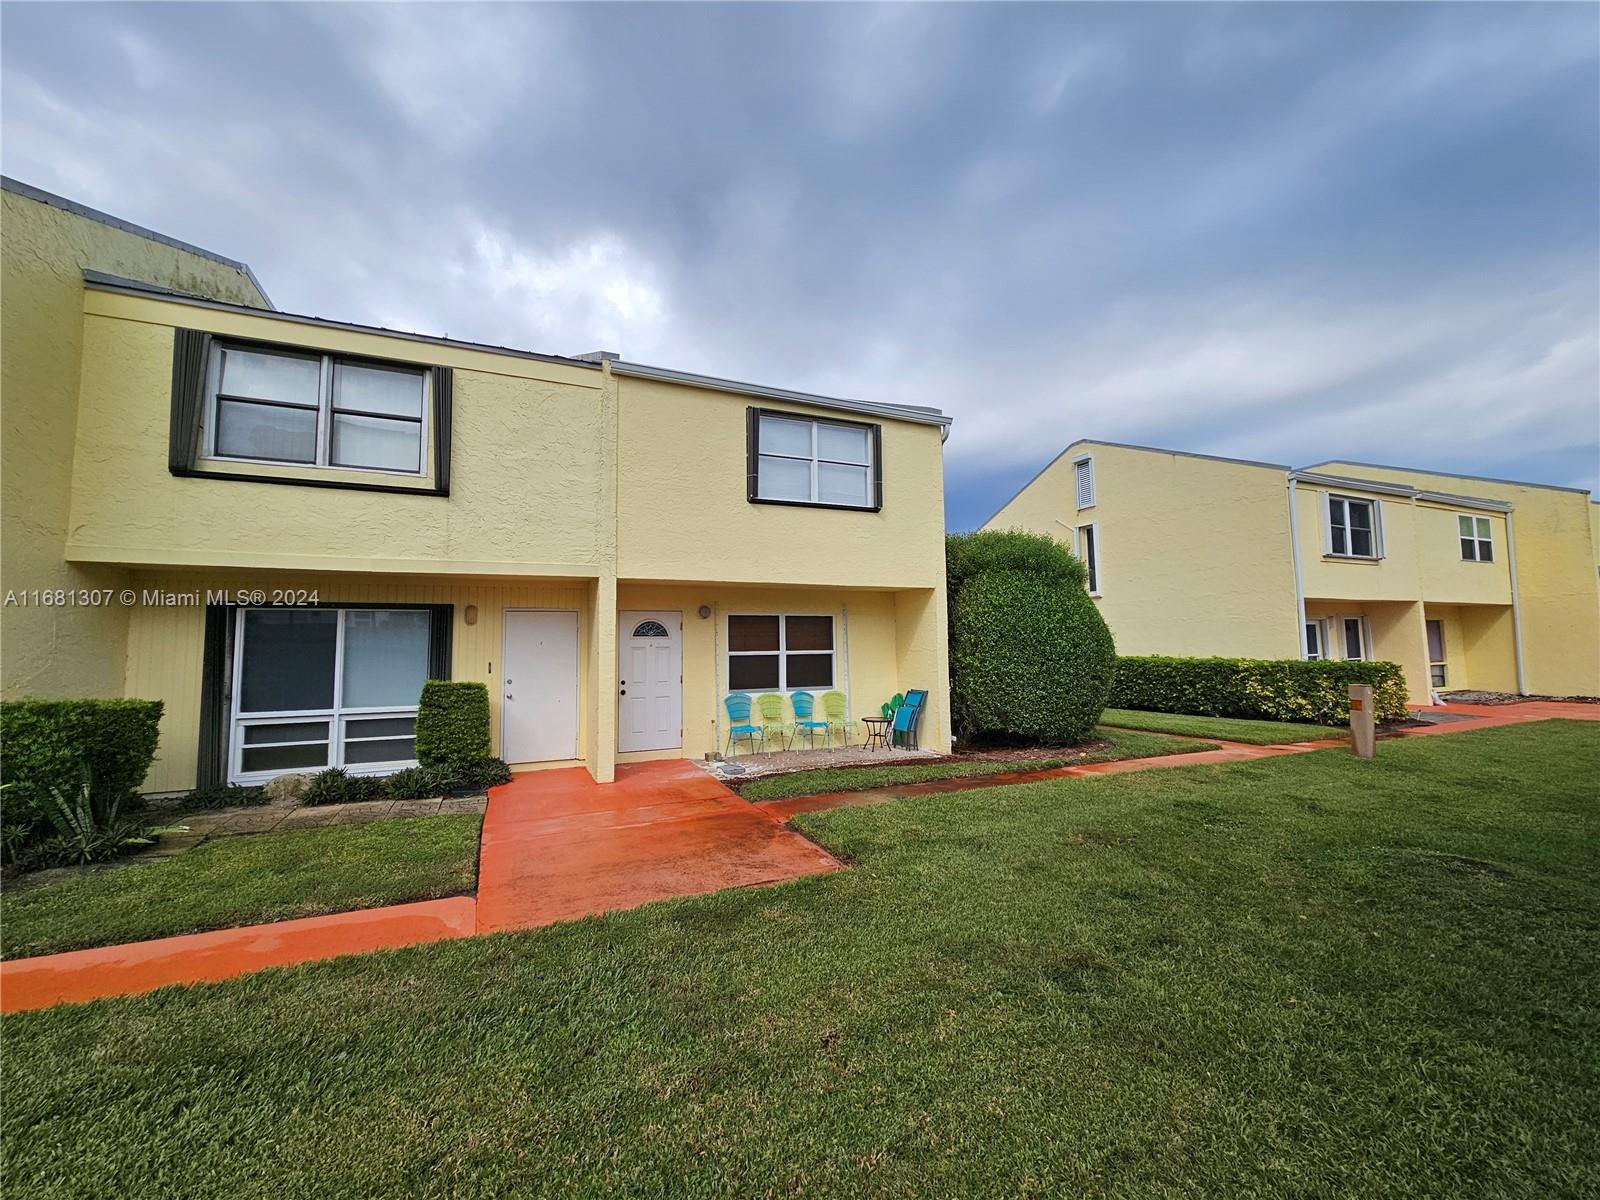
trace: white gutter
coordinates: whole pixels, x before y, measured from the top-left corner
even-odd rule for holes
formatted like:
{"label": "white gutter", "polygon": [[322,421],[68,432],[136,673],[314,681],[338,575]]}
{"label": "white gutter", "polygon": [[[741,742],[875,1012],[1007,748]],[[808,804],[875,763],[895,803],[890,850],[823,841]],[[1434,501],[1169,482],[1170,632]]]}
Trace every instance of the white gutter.
{"label": "white gutter", "polygon": [[[1300,650],[1298,658],[1305,661],[1308,651],[1305,635],[1306,625],[1306,610],[1302,567],[1298,541],[1298,525],[1296,496],[1297,492],[1296,475],[1290,472],[1286,482],[1291,550],[1298,622],[1296,630],[1296,639]],[[1326,657],[1326,648],[1322,648],[1322,654]]]}
{"label": "white gutter", "polygon": [[1505,516],[1508,558],[1511,592],[1515,663],[1518,692],[1525,695],[1528,691],[1525,679],[1524,657],[1516,556],[1513,525],[1513,514],[1508,511]]}

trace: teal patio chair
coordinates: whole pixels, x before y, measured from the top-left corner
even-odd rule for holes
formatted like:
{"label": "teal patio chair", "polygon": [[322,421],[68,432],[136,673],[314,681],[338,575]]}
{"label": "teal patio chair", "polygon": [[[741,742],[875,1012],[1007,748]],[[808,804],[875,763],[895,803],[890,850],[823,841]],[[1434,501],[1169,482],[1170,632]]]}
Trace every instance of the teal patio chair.
{"label": "teal patio chair", "polygon": [[764,749],[764,727],[751,723],[752,697],[745,693],[732,693],[725,698],[725,706],[731,722],[726,751],[732,756],[737,739],[748,740],[753,752],[758,747]]}
{"label": "teal patio chair", "polygon": [[778,693],[765,693],[755,698],[755,706],[760,715],[763,732],[763,746],[765,732],[777,733],[783,748],[787,749],[792,727],[785,719],[784,698]]}
{"label": "teal patio chair", "polygon": [[823,693],[821,700],[823,711],[830,727],[839,731],[842,745],[849,748],[852,724],[847,714],[847,701],[843,692],[836,690]]}
{"label": "teal patio chair", "polygon": [[825,741],[825,747],[829,745],[831,729],[828,721],[815,719],[815,699],[812,693],[805,691],[796,691],[790,697],[796,719],[794,723],[794,737],[797,741],[802,732],[807,736],[808,748],[814,749],[814,738],[817,731],[821,730]]}
{"label": "teal patio chair", "polygon": [[917,729],[927,695],[926,690],[910,690],[905,693],[903,702],[894,712],[891,736],[891,745],[913,748],[917,748]]}

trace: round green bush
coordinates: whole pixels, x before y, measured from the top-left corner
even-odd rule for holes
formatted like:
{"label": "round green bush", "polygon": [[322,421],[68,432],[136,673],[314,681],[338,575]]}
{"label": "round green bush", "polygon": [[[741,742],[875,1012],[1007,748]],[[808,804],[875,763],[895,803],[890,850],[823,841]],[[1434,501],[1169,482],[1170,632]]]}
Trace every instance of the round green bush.
{"label": "round green bush", "polygon": [[1013,531],[955,535],[949,547],[952,715],[958,736],[1053,742],[1079,741],[1090,736],[1105,706],[1115,672],[1115,650],[1110,631],[1084,588],[1084,566],[1050,538]]}

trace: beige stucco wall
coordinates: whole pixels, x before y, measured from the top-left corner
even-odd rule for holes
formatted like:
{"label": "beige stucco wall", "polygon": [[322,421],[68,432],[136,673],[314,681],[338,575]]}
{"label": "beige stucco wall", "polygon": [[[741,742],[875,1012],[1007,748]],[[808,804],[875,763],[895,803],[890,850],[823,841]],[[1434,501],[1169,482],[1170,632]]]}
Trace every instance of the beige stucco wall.
{"label": "beige stucco wall", "polygon": [[618,544],[620,577],[666,581],[715,577],[733,583],[783,582],[819,586],[886,588],[932,587],[943,582],[943,487],[941,431],[937,426],[882,420],[884,497],[880,513],[750,503],[746,491],[746,410],[751,406],[870,422],[872,417],[830,412],[672,383],[624,377],[617,379],[619,397]]}
{"label": "beige stucco wall", "polygon": [[1318,466],[1319,470],[1405,483],[1415,487],[1508,501],[1513,505],[1512,528],[1515,544],[1526,685],[1530,692],[1559,695],[1600,695],[1600,593],[1596,573],[1596,538],[1589,494],[1571,490],[1350,463],[1331,463]]}
{"label": "beige stucco wall", "polygon": [[[1216,655],[1268,658],[1298,657],[1299,649],[1293,571],[1290,557],[1286,481],[1282,469],[1165,452],[1076,442],[982,528],[1021,528],[1074,546],[1072,527],[1098,523],[1101,596],[1097,602],[1122,654]],[[1081,511],[1076,508],[1074,461],[1085,453],[1094,455],[1096,504]]]}
{"label": "beige stucco wall", "polygon": [[[592,580],[427,579],[302,573],[215,571],[203,572],[133,571],[128,582],[142,596],[145,589],[184,592],[255,587],[315,590],[320,603],[450,604],[455,607],[452,635],[452,678],[485,682],[488,686],[493,744],[499,754],[503,617],[505,609],[560,609],[579,613],[579,747],[592,744],[594,610]],[[156,792],[194,787],[200,722],[201,674],[204,643],[204,607],[140,604],[126,609],[130,622],[126,655],[124,695],[165,702],[159,750],[145,789]],[[467,606],[477,607],[477,623],[466,624]],[[574,765],[580,759],[538,766]]]}
{"label": "beige stucco wall", "polygon": [[[532,360],[91,290],[84,301],[84,355],[74,470],[70,554],[75,560],[273,568],[525,574],[596,574],[609,545],[603,496],[609,423],[601,372]],[[451,496],[405,495],[173,476],[166,469],[174,327],[182,326],[312,348],[451,366],[455,377]]]}
{"label": "beige stucco wall", "polygon": [[[923,746],[949,749],[949,725],[944,696],[947,692],[947,667],[941,667],[943,631],[937,611],[942,591],[904,592],[735,586],[713,583],[678,585],[623,582],[618,589],[618,612],[670,610],[681,614],[683,627],[683,747],[678,750],[617,755],[622,762],[665,757],[700,757],[725,745],[728,720],[723,704],[726,694],[726,620],[730,613],[814,613],[834,616],[837,690],[845,691],[851,718],[877,714],[880,705],[896,693],[918,686],[930,690],[930,704],[919,732]],[[864,728],[857,723],[853,730],[854,741],[860,742]],[[697,615],[701,605],[713,609],[706,619]]]}
{"label": "beige stucco wall", "polygon": [[[241,270],[10,191],[4,191],[0,236],[0,539],[4,552],[2,588],[13,591],[121,588],[126,574],[113,567],[73,565],[64,561],[63,547],[68,536],[77,391],[82,356],[83,269],[89,268],[246,305],[265,305],[265,298]],[[35,606],[12,604],[0,609],[0,691],[6,696],[120,696],[128,616],[118,607]]]}

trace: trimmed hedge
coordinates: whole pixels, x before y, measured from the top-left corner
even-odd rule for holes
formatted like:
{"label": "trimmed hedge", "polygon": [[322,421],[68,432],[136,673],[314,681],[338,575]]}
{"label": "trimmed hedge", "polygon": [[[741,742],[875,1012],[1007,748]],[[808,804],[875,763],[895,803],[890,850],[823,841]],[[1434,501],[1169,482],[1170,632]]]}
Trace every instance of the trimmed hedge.
{"label": "trimmed hedge", "polygon": [[418,762],[424,766],[459,766],[489,757],[491,752],[489,703],[486,684],[480,682],[429,680],[423,685],[415,727],[415,748]]}
{"label": "trimmed hedge", "polygon": [[39,800],[55,788],[68,795],[76,794],[86,767],[97,791],[125,798],[137,792],[148,774],[158,743],[163,702],[132,699],[90,700],[45,700],[25,699],[0,703],[0,783],[14,785],[6,792],[4,821],[7,826],[37,828],[44,819]]}
{"label": "trimmed hedge", "polygon": [[1110,707],[1161,712],[1342,725],[1349,719],[1348,684],[1372,684],[1376,719],[1381,722],[1406,720],[1408,693],[1401,667],[1389,662],[1270,660],[1222,658],[1180,658],[1152,656],[1117,658],[1115,680],[1111,690]]}
{"label": "trimmed hedge", "polygon": [[1062,546],[1047,537],[1015,531],[990,531],[947,537],[947,577],[950,590],[950,657],[952,718],[958,736],[1064,742],[1088,738],[1106,704],[1116,659],[1111,633],[1085,589],[1085,567]]}

